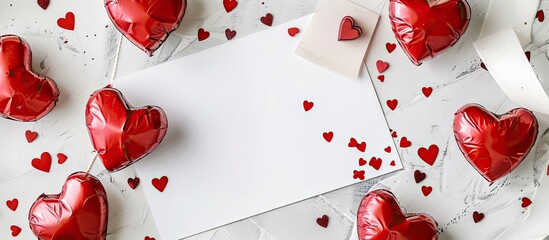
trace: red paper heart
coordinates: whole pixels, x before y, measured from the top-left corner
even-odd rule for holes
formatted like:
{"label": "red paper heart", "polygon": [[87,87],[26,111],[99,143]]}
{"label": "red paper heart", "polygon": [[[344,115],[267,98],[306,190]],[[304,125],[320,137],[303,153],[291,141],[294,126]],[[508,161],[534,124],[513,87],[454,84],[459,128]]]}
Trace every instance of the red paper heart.
{"label": "red paper heart", "polygon": [[432,93],[433,90],[432,87],[424,87],[423,86],[422,91],[425,97],[429,97]]}
{"label": "red paper heart", "polygon": [[333,132],[329,131],[331,132],[325,132],[323,133],[323,137],[327,142],[331,142],[333,138],[333,134],[334,136]]}
{"label": "red paper heart", "polygon": [[316,219],[317,224],[322,227],[325,228],[327,228],[329,223],[329,217],[327,215],[323,215],[322,217]]}
{"label": "red paper heart", "polygon": [[429,6],[429,1],[423,0],[390,0],[389,7],[389,14],[390,20],[394,34],[399,43],[410,59],[414,64],[419,65],[425,60],[430,57],[434,57],[442,53],[457,42],[466,30],[468,26],[470,18],[470,8],[466,0],[451,0],[439,1],[432,6]]}
{"label": "red paper heart", "polygon": [[6,204],[9,209],[13,211],[16,211],[18,207],[19,202],[17,198],[14,198],[14,199],[6,201]]}
{"label": "red paper heart", "polygon": [[238,3],[236,0],[223,0],[223,4],[225,9],[227,13],[231,12],[235,7],[236,9],[236,7]]}
{"label": "red paper heart", "polygon": [[312,102],[310,102],[306,100],[303,103],[303,107],[305,111],[308,111],[312,109],[314,105],[314,103]]}
{"label": "red paper heart", "polygon": [[421,190],[422,190],[423,195],[426,196],[430,195],[430,194],[432,191],[432,187],[430,186],[422,186]]}
{"label": "red paper heart", "polygon": [[396,131],[395,131],[391,132],[392,139],[393,138],[397,138],[398,136]]}
{"label": "red paper heart", "polygon": [[390,162],[390,166],[396,166],[396,162],[394,160]]}
{"label": "red paper heart", "polygon": [[434,163],[438,155],[439,151],[438,145],[433,144],[427,148],[422,147],[418,149],[418,155],[423,161],[432,166]]}
{"label": "red paper heart", "polygon": [[293,27],[288,29],[288,34],[292,37],[293,37],[299,33],[300,32],[299,28]]}
{"label": "red paper heart", "polygon": [[353,179],[357,179],[364,180],[365,178],[365,171],[363,170],[353,170]]}
{"label": "red paper heart", "polygon": [[104,0],[105,6],[107,13],[115,26],[122,34],[134,44],[144,51],[150,56],[158,49],[167,38],[170,33],[178,28],[181,21],[185,13],[187,2],[186,0],[164,0],[160,1],[138,0]]}
{"label": "red paper heart", "polygon": [[128,178],[128,180],[127,181],[130,188],[134,189],[139,185],[140,181],[141,180],[137,177],[133,177],[135,178]]}
{"label": "red paper heart", "polygon": [[3,117],[20,121],[36,121],[42,118],[53,109],[58,99],[59,91],[54,81],[46,77],[40,77],[36,74],[32,72],[32,55],[30,47],[26,41],[19,37],[14,35],[5,35],[0,37],[0,77],[0,113]]}
{"label": "red paper heart", "polygon": [[412,144],[413,143],[406,138],[408,137],[402,137],[400,141],[400,147],[402,148],[406,148],[411,146]]}
{"label": "red paper heart", "polygon": [[475,223],[477,223],[484,219],[484,214],[482,213],[480,213],[476,211],[474,211],[473,214],[473,219]]}
{"label": "red paper heart", "polygon": [[366,148],[366,143],[364,142],[362,142],[356,146],[357,149],[362,152],[365,152]]}
{"label": "red paper heart", "polygon": [[414,173],[414,178],[416,183],[420,183],[421,182],[426,178],[426,174],[418,170],[415,170]]}
{"label": "red paper heart", "polygon": [[91,240],[106,239],[108,210],[107,195],[104,188],[98,179],[93,176],[83,172],[79,172],[73,174],[67,178],[60,194],[54,195],[50,195],[42,194],[34,203],[31,208],[28,216],[30,227],[34,234],[40,239],[68,239]]}
{"label": "red paper heart", "polygon": [[531,205],[532,201],[528,198],[526,197],[524,197],[520,200],[522,201],[521,206],[521,207],[525,208]]}
{"label": "red paper heart", "polygon": [[348,147],[353,148],[355,148],[358,144],[357,140],[354,138],[350,138],[348,145]]}
{"label": "red paper heart", "polygon": [[379,170],[382,164],[382,159],[380,158],[372,157],[369,162],[369,166],[373,167],[374,169]]}
{"label": "red paper heart", "polygon": [[159,179],[160,178],[156,178],[152,179],[152,184],[158,191],[163,192],[165,189],[167,185],[168,181],[168,177],[164,176],[163,176]]}
{"label": "red paper heart", "polygon": [[392,110],[395,110],[398,104],[398,100],[394,99],[390,100],[387,100],[386,103],[388,107]]}
{"label": "red paper heart", "polygon": [[52,161],[51,156],[48,152],[43,152],[40,158],[35,158],[31,161],[31,165],[38,170],[49,173],[51,166]]}
{"label": "red paper heart", "polygon": [[48,8],[50,1],[51,0],[37,0],[37,4],[44,10],[46,10]]}
{"label": "red paper heart", "polygon": [[341,21],[340,26],[338,37],[338,41],[343,41],[354,40],[360,37],[362,33],[362,29],[358,26],[356,25],[354,20],[353,18],[349,16],[345,16]]}
{"label": "red paper heart", "polygon": [[384,82],[385,78],[385,76],[384,75],[380,75],[377,77],[380,82]]}
{"label": "red paper heart", "polygon": [[208,37],[209,39],[210,33],[202,28],[198,29],[198,31],[197,36],[198,34],[198,39],[199,41],[203,41],[207,39]]}
{"label": "red paper heart", "polygon": [[33,131],[28,130],[25,132],[25,136],[28,143],[31,143],[32,142],[37,138],[38,134],[37,132],[33,132]]}
{"label": "red paper heart", "polygon": [[146,240],[156,240],[156,239],[152,237],[147,236],[143,239]]}
{"label": "red paper heart", "polygon": [[235,30],[227,29],[225,31],[226,38],[229,40],[231,40],[236,36],[237,32]]}
{"label": "red paper heart", "polygon": [[365,159],[361,158],[359,160],[359,166],[363,166],[367,164],[367,161]]}
{"label": "red paper heart", "polygon": [[454,134],[457,144],[467,160],[488,182],[493,182],[509,173],[513,170],[524,160],[535,143],[538,132],[538,123],[536,118],[529,110],[522,108],[514,109],[503,115],[496,115],[488,111],[480,105],[469,104],[459,109],[454,116]]}
{"label": "red paper heart", "polygon": [[396,44],[392,43],[386,43],[386,48],[388,52],[388,53],[392,53],[396,48]]}
{"label": "red paper heart", "polygon": [[113,88],[103,88],[93,93],[87,103],[85,112],[86,120],[86,124],[94,147],[101,159],[106,169],[111,172],[120,170],[136,162],[154,150],[164,138],[168,127],[167,118],[164,112],[161,108],[154,106],[147,106],[140,108],[132,108],[124,98],[121,92]]}
{"label": "red paper heart", "polygon": [[65,16],[65,18],[59,18],[57,21],[57,25],[62,28],[67,30],[71,30],[71,31],[75,29],[75,17],[74,13],[70,12],[67,12]]}
{"label": "red paper heart", "polygon": [[58,153],[57,156],[58,161],[57,159],[58,164],[62,164],[65,163],[68,158],[65,154],[61,153]]}
{"label": "red paper heart", "polygon": [[543,10],[539,10],[536,14],[536,17],[539,22],[543,22],[545,17],[544,15],[544,11]]}
{"label": "red paper heart", "polygon": [[435,220],[428,215],[422,214],[403,213],[397,201],[392,193],[386,190],[380,189],[368,193],[363,199],[358,209],[357,218],[358,239],[362,240],[371,239],[384,239],[398,240],[425,239],[437,239],[437,224]]}
{"label": "red paper heart", "polygon": [[376,62],[376,67],[379,73],[383,73],[384,72],[388,69],[389,65],[389,63],[379,60],[377,61]]}
{"label": "red paper heart", "polygon": [[260,21],[264,24],[268,26],[272,26],[273,20],[273,15],[271,13],[267,13],[266,15],[260,18]]}
{"label": "red paper heart", "polygon": [[10,225],[11,235],[14,237],[18,236],[21,232],[22,229],[19,227],[15,225],[12,225],[11,227]]}
{"label": "red paper heart", "polygon": [[390,153],[391,153],[391,148],[392,147],[388,146],[384,149],[385,152]]}

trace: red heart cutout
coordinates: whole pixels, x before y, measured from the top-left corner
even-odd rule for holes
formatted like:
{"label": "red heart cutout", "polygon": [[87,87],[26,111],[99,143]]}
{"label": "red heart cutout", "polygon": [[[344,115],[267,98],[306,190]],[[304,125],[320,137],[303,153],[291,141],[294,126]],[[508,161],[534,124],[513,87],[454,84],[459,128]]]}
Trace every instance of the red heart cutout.
{"label": "red heart cutout", "polygon": [[426,174],[418,170],[415,170],[414,173],[414,178],[416,183],[420,183],[421,182],[426,178]]}
{"label": "red heart cutout", "polygon": [[377,170],[379,170],[382,164],[382,159],[380,158],[373,157],[370,159],[369,166],[370,166]]}
{"label": "red heart cutout", "polygon": [[430,186],[422,186],[421,190],[422,190],[423,195],[426,196],[430,195],[430,194],[432,191],[432,187]]}
{"label": "red heart cutout", "polygon": [[136,162],[151,152],[158,146],[165,136],[167,129],[167,118],[164,112],[161,108],[154,106],[147,106],[140,108],[132,108],[127,102],[119,90],[112,88],[103,88],[93,93],[87,103],[85,112],[86,120],[86,124],[94,147],[101,159],[106,169],[111,172],[120,170]]}
{"label": "red heart cutout", "polygon": [[357,179],[364,180],[365,178],[365,171],[363,170],[353,170],[353,179]]}
{"label": "red heart cutout", "polygon": [[51,166],[52,161],[51,156],[48,152],[43,152],[40,157],[41,158],[35,158],[31,161],[31,165],[38,170],[48,173],[50,172]]}
{"label": "red heart cutout", "polygon": [[428,0],[390,0],[389,7],[389,14],[390,20],[394,34],[399,43],[410,59],[414,64],[419,65],[425,60],[430,57],[434,57],[442,53],[457,42],[466,30],[469,24],[470,16],[470,8],[466,0],[451,0],[439,1],[431,7]]}
{"label": "red heart cutout", "polygon": [[363,166],[367,164],[367,161],[362,158],[360,158],[359,161],[359,166]]}
{"label": "red heart cutout", "polygon": [[291,37],[295,37],[295,35],[296,35],[300,32],[299,28],[293,27],[288,29],[288,33]]}
{"label": "red heart cutout", "polygon": [[361,143],[356,146],[356,147],[359,151],[364,152],[365,152],[366,148],[366,143],[364,142]]}
{"label": "red heart cutout", "polygon": [[392,110],[395,110],[398,104],[398,100],[394,99],[390,100],[387,100],[386,103],[388,107]]}
{"label": "red heart cutout", "polygon": [[305,100],[303,103],[304,110],[307,111],[311,110],[313,108],[314,104],[313,102],[308,102],[310,101]]}
{"label": "red heart cutout", "polygon": [[152,179],[152,184],[158,191],[163,192],[165,189],[167,185],[168,181],[168,177],[164,176],[163,176],[159,179],[160,178],[156,178]]}
{"label": "red heart cutout", "polygon": [[58,161],[57,159],[58,164],[62,164],[65,163],[68,158],[65,154],[61,153],[58,153],[57,156]]}
{"label": "red heart cutout", "polygon": [[178,28],[181,21],[185,13],[187,2],[186,0],[164,0],[160,1],[138,0],[104,0],[105,6],[107,13],[115,26],[122,34],[134,44],[144,51],[150,56],[158,49],[167,38],[170,33]]}
{"label": "red heart cutout", "polygon": [[21,232],[22,229],[19,227],[15,225],[12,225],[11,227],[10,225],[11,235],[14,237],[18,236]]}
{"label": "red heart cutout", "polygon": [[28,143],[31,143],[32,142],[37,138],[38,134],[37,132],[33,132],[33,131],[28,130],[25,132],[25,136]]}
{"label": "red heart cutout", "polygon": [[396,44],[392,43],[386,43],[386,48],[388,52],[388,53],[392,53],[396,48]]}
{"label": "red heart cutout", "polygon": [[379,60],[377,61],[376,62],[376,67],[379,73],[383,73],[384,72],[388,69],[389,65],[389,63]]}
{"label": "red heart cutout", "polygon": [[391,134],[391,135],[393,138],[397,138],[398,136],[396,131],[392,131]]}
{"label": "red heart cutout", "polygon": [[238,3],[236,0],[223,0],[223,4],[225,9],[227,13],[231,12],[235,7],[236,9],[236,7]]}
{"label": "red heart cutout", "polygon": [[402,148],[406,148],[411,146],[412,144],[413,143],[406,138],[408,137],[402,137],[400,141],[400,145],[398,145]]}
{"label": "red heart cutout", "polygon": [[539,10],[536,14],[536,17],[539,22],[543,22],[545,17],[544,15],[544,11],[543,10]]}
{"label": "red heart cutout", "polygon": [[93,176],[83,172],[77,172],[67,178],[60,194],[54,195],[49,195],[43,194],[35,201],[30,210],[28,218],[30,227],[34,234],[40,239],[82,239],[91,240],[106,239],[108,210],[107,195],[104,188],[99,180]]}
{"label": "red heart cutout", "polygon": [[37,4],[44,10],[46,10],[48,8],[50,1],[51,0],[37,0]]}
{"label": "red heart cutout", "polygon": [[207,30],[206,32],[203,28],[199,28],[201,29],[198,29],[198,40],[200,41],[207,40],[205,39],[209,38],[210,34]]}
{"label": "red heart cutout", "polygon": [[333,132],[329,131],[331,132],[325,132],[323,133],[323,137],[327,142],[331,142],[333,138],[333,134],[334,136]]}
{"label": "red heart cutout", "polygon": [[264,24],[268,26],[272,26],[273,20],[273,15],[271,13],[267,13],[266,15],[260,18],[260,21]]}
{"label": "red heart cutout", "polygon": [[327,228],[329,223],[329,217],[327,215],[323,215],[322,217],[316,219],[317,224],[322,227],[325,228]]}
{"label": "red heart cutout", "polygon": [[418,155],[423,161],[432,166],[436,160],[437,156],[438,156],[439,150],[438,146],[434,144],[433,144],[427,148],[422,147],[418,149]]}
{"label": "red heart cutout", "polygon": [[348,147],[353,148],[357,146],[358,144],[357,140],[354,138],[350,138],[348,145]]}
{"label": "red heart cutout", "polygon": [[432,93],[433,90],[432,87],[424,87],[423,86],[422,91],[425,97],[429,97]]}
{"label": "red heart cutout", "polygon": [[385,78],[385,76],[384,75],[380,75],[377,77],[380,82],[384,82]]}
{"label": "red heart cutout", "polygon": [[535,143],[538,133],[538,123],[536,118],[529,110],[522,108],[514,109],[503,115],[497,115],[488,111],[480,105],[469,104],[459,109],[454,116],[454,134],[457,144],[467,160],[487,181],[493,182],[512,171],[524,160]]}
{"label": "red heart cutout", "polygon": [[390,153],[391,153],[391,148],[392,147],[388,146],[384,149],[385,152]]}
{"label": "red heart cutout", "polygon": [[524,197],[520,200],[522,201],[521,206],[521,207],[525,208],[531,205],[532,201],[528,198],[526,197]]}
{"label": "red heart cutout", "polygon": [[356,25],[354,20],[353,18],[349,16],[345,16],[341,21],[340,26],[338,37],[338,41],[343,41],[354,40],[360,37],[362,33],[362,29],[358,26]]}
{"label": "red heart cutout", "polygon": [[57,25],[62,28],[67,30],[71,30],[71,31],[75,29],[75,17],[74,13],[70,12],[67,12],[65,16],[65,18],[59,18],[57,21]]}
{"label": "red heart cutout", "polygon": [[134,189],[139,185],[140,181],[141,180],[137,177],[133,177],[135,178],[128,178],[128,180],[127,181],[130,188]]}
{"label": "red heart cutout", "polygon": [[19,203],[17,198],[14,198],[14,199],[6,201],[6,204],[9,209],[13,211],[16,211],[18,207],[18,205]]}
{"label": "red heart cutout", "polygon": [[396,162],[394,160],[390,162],[390,166],[396,166]]}
{"label": "red heart cutout", "polygon": [[147,236],[143,239],[146,240],[156,240],[156,239],[152,237]]}
{"label": "red heart cutout", "polygon": [[484,214],[482,213],[480,213],[476,211],[474,211],[473,214],[473,219],[475,223],[477,223],[484,219]]}
{"label": "red heart cutout", "polygon": [[237,32],[235,30],[227,29],[225,31],[226,38],[229,40],[231,40],[236,36]]}
{"label": "red heart cutout", "polygon": [[413,239],[437,239],[437,222],[431,217],[424,214],[407,214],[403,213],[397,201],[392,193],[386,190],[380,189],[368,193],[363,199],[358,209],[357,219],[358,239],[392,239],[396,240]]}
{"label": "red heart cutout", "polygon": [[40,77],[36,74],[32,72],[32,57],[31,49],[27,42],[15,35],[5,35],[0,37],[0,74],[0,113],[3,117],[20,121],[36,121],[43,117],[53,109],[58,99],[59,91],[54,81],[46,77]]}

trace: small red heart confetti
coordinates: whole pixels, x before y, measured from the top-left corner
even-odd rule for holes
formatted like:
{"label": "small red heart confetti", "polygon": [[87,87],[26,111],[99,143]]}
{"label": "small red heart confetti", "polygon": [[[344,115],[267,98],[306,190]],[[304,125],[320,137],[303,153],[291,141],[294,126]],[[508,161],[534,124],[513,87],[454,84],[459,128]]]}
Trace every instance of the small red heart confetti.
{"label": "small red heart confetti", "polygon": [[362,29],[358,26],[355,23],[354,19],[350,16],[346,16],[341,20],[340,27],[338,37],[338,41],[343,41],[354,40],[360,37],[362,33]]}
{"label": "small red heart confetti", "polygon": [[531,205],[532,201],[528,198],[527,197],[524,197],[520,200],[522,200],[521,207],[525,208]]}
{"label": "small red heart confetti", "polygon": [[331,132],[325,132],[323,133],[323,137],[327,142],[331,142],[333,138],[333,134],[334,136],[333,132],[329,131]]}
{"label": "small red heart confetti", "polygon": [[227,13],[231,12],[234,8],[235,9],[238,3],[236,0],[223,0],[223,4],[225,9]]}
{"label": "small red heart confetti", "polygon": [[316,219],[317,224],[322,227],[325,228],[327,228],[329,223],[329,217],[327,215],[323,215],[322,217]]}
{"label": "small red heart confetti", "polygon": [[364,180],[365,179],[364,174],[365,176],[365,171],[363,170],[359,170],[361,171],[354,170],[353,173],[353,178],[356,179]]}
{"label": "small red heart confetti", "polygon": [[291,37],[295,37],[300,31],[299,28],[293,27],[288,29],[288,33]]}
{"label": "small red heart confetti", "polygon": [[369,166],[370,166],[377,170],[379,170],[382,164],[382,159],[380,158],[373,157],[370,159]]}
{"label": "small red heart confetti", "polygon": [[422,91],[425,97],[429,97],[432,93],[433,90],[432,87],[424,87],[423,86]]}
{"label": "small red heart confetti", "polygon": [[390,100],[387,100],[386,103],[388,107],[392,110],[395,110],[398,104],[398,100],[394,99]]}
{"label": "small red heart confetti", "polygon": [[421,182],[426,178],[426,174],[422,172],[419,170],[415,170],[414,173],[414,178],[416,183],[420,183]]}
{"label": "small red heart confetti", "polygon": [[379,60],[376,62],[376,66],[379,73],[383,73],[384,72],[388,69],[389,65],[389,63]]}
{"label": "small red heart confetti", "polygon": [[52,161],[51,156],[48,152],[43,152],[45,153],[42,153],[40,158],[35,158],[31,161],[31,165],[38,170],[49,173],[51,166]]}
{"label": "small red heart confetti", "polygon": [[473,214],[473,219],[475,223],[477,223],[484,219],[484,214],[482,213],[480,213],[476,211],[474,211]]}
{"label": "small red heart confetti", "polygon": [[392,43],[386,43],[386,48],[388,52],[388,53],[392,53],[396,48],[396,44]]}
{"label": "small red heart confetti", "polygon": [[17,210],[18,206],[19,203],[17,198],[14,198],[14,199],[6,201],[6,204],[9,209],[15,212]]}
{"label": "small red heart confetti", "polygon": [[423,161],[432,166],[434,163],[438,155],[439,151],[438,145],[432,144],[428,149],[423,147],[418,149],[418,155]]}
{"label": "small red heart confetti", "polygon": [[33,132],[33,131],[28,130],[25,132],[25,136],[28,143],[31,143],[32,142],[37,138],[38,134],[37,132]]}
{"label": "small red heart confetti", "polygon": [[366,148],[366,143],[364,142],[361,143],[356,146],[356,147],[359,151],[364,152],[365,152]]}
{"label": "small red heart confetti", "polygon": [[19,227],[15,225],[13,225],[10,227],[11,233],[11,235],[14,237],[18,236],[21,232],[22,229]]}
{"label": "small red heart confetti", "polygon": [[357,146],[358,144],[357,140],[354,138],[350,138],[350,140],[348,144],[348,147],[353,148]]}
{"label": "small red heart confetti", "polygon": [[539,22],[543,22],[545,17],[544,15],[544,11],[543,10],[539,10],[536,14],[536,17]]}
{"label": "small red heart confetti", "polygon": [[312,109],[314,105],[314,103],[312,102],[310,102],[306,100],[304,101],[303,102],[303,107],[305,111],[308,111]]}
{"label": "small red heart confetti", "polygon": [[272,26],[273,20],[273,15],[271,13],[267,13],[266,15],[260,18],[260,21],[267,26]]}
{"label": "small red heart confetti", "polygon": [[430,186],[422,186],[422,188],[421,189],[424,196],[428,196],[432,191],[432,187]]}
{"label": "small red heart confetti", "polygon": [[156,239],[152,237],[147,236],[143,239],[146,240],[156,240]]}
{"label": "small red heart confetti", "polygon": [[365,159],[361,158],[359,160],[359,166],[363,166],[367,164],[367,161]]}
{"label": "small red heart confetti", "polygon": [[394,160],[390,162],[390,166],[396,166],[396,162]]}
{"label": "small red heart confetti", "polygon": [[380,75],[377,77],[380,82],[384,82],[385,78],[385,76],[384,75]]}
{"label": "small red heart confetti", "polygon": [[394,138],[397,138],[398,136],[396,131],[392,131],[394,132],[391,132],[391,136]]}
{"label": "small red heart confetti", "polygon": [[37,0],[37,4],[44,10],[46,10],[48,8],[50,1],[51,0]]}
{"label": "small red heart confetti", "polygon": [[227,29],[225,31],[226,38],[229,40],[231,40],[236,36],[237,32],[235,30]]}
{"label": "small red heart confetti", "polygon": [[413,143],[406,138],[408,137],[402,137],[400,141],[400,147],[402,148],[406,148],[411,146],[412,144]]}
{"label": "small red heart confetti", "polygon": [[127,182],[130,188],[133,189],[137,188],[138,184],[139,186],[140,180],[138,177],[133,177],[135,178],[128,178]]}
{"label": "small red heart confetti", "polygon": [[163,176],[159,179],[160,178],[156,178],[152,179],[152,184],[159,192],[163,192],[165,189],[167,185],[168,181],[168,177],[164,176]]}
{"label": "small red heart confetti", "polygon": [[210,34],[210,33],[202,28],[201,28],[199,29],[198,30],[198,39],[199,41],[203,41],[209,38]]}
{"label": "small red heart confetti", "polygon": [[385,152],[390,153],[391,153],[391,148],[392,147],[388,146],[384,149]]}
{"label": "small red heart confetti", "polygon": [[62,164],[65,163],[68,158],[66,155],[62,153],[58,153],[57,156],[57,160],[58,164]]}
{"label": "small red heart confetti", "polygon": [[65,18],[59,18],[57,21],[57,25],[62,28],[67,30],[71,30],[71,31],[75,29],[75,17],[74,13],[70,12],[67,12],[65,16]]}

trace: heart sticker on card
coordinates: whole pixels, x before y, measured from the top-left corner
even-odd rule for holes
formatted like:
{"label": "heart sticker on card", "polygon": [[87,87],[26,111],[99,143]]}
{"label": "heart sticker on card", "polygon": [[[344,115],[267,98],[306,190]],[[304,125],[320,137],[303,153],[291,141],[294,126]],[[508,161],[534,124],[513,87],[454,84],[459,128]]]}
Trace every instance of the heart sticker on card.
{"label": "heart sticker on card", "polygon": [[352,17],[348,16],[345,16],[342,20],[340,24],[339,34],[338,37],[338,41],[345,41],[354,40],[360,37],[362,33],[362,29],[358,26],[356,25],[355,21]]}

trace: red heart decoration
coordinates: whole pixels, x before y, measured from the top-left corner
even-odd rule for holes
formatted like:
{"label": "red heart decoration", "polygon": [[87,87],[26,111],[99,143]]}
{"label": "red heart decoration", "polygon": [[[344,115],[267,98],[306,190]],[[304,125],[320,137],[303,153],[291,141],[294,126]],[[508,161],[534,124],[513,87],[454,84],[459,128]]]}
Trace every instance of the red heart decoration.
{"label": "red heart decoration", "polygon": [[323,137],[327,142],[331,142],[333,138],[333,134],[334,136],[333,132],[329,131],[331,132],[325,132],[323,133]]}
{"label": "red heart decoration", "polygon": [[386,43],[386,48],[388,52],[388,53],[392,53],[396,48],[396,44],[392,43]]}
{"label": "red heart decoration", "polygon": [[223,4],[225,9],[227,13],[231,12],[235,7],[236,9],[236,7],[238,3],[236,0],[223,0]]}
{"label": "red heart decoration", "polygon": [[363,166],[367,164],[367,161],[365,159],[361,158],[359,160],[359,166]]}
{"label": "red heart decoration", "polygon": [[32,54],[31,49],[27,42],[15,35],[4,35],[0,37],[0,78],[0,114],[6,118],[21,121],[36,121],[43,117],[53,109],[58,99],[59,91],[54,81],[46,77],[40,77],[36,74],[32,72]]}
{"label": "red heart decoration", "polygon": [[201,28],[199,29],[198,30],[198,39],[199,41],[203,41],[207,39],[208,37],[209,39],[210,33],[202,28]]}
{"label": "red heart decoration", "polygon": [[431,217],[424,214],[407,214],[403,213],[397,201],[392,193],[386,190],[380,189],[368,193],[363,199],[358,209],[357,222],[358,235],[360,240],[375,239],[407,240],[414,239],[437,239],[437,222]]}
{"label": "red heart decoration", "polygon": [[146,240],[156,240],[156,239],[152,237],[147,236],[143,239]]}
{"label": "red heart decoration", "polygon": [[160,143],[163,139],[166,133],[168,124],[166,115],[161,108],[154,106],[147,106],[140,108],[132,108],[127,102],[119,90],[112,88],[103,88],[93,93],[87,103],[85,112],[86,120],[86,124],[94,147],[101,159],[106,169],[111,172],[120,170],[136,162],[154,150]]}
{"label": "red heart decoration", "polygon": [[474,211],[473,214],[473,219],[475,223],[477,223],[484,219],[484,214],[482,213],[480,213],[476,211]]}
{"label": "red heart decoration", "polygon": [[376,62],[376,67],[379,73],[383,73],[384,72],[388,69],[389,65],[389,63],[379,60],[377,61]]}
{"label": "red heart decoration", "polygon": [[260,21],[264,24],[268,26],[272,26],[273,20],[273,15],[271,13],[267,13],[266,15],[260,18]]}
{"label": "red heart decoration", "polygon": [[133,177],[135,178],[128,178],[128,180],[127,181],[130,188],[134,189],[139,185],[140,181],[141,180],[137,177]]}
{"label": "red heart decoration", "polygon": [[432,187],[430,186],[422,186],[421,190],[422,190],[423,195],[426,196],[430,195],[430,194],[432,191]]}
{"label": "red heart decoration", "polygon": [[340,26],[338,37],[338,41],[343,41],[354,40],[360,37],[362,33],[362,29],[358,26],[356,25],[354,20],[353,18],[349,16],[345,16],[341,21]]}
{"label": "red heart decoration", "polygon": [[106,239],[108,210],[107,195],[104,188],[98,179],[93,176],[83,172],[78,172],[71,175],[67,178],[60,194],[54,195],[50,195],[42,194],[34,203],[31,208],[28,216],[30,227],[34,234],[40,239],[68,239],[93,240]]}
{"label": "red heart decoration", "polygon": [[364,142],[362,142],[356,146],[357,149],[362,152],[365,152],[366,148],[366,143]]}
{"label": "red heart decoration", "polygon": [[62,28],[67,30],[71,30],[71,31],[75,29],[75,17],[74,13],[70,12],[67,12],[65,16],[65,18],[59,18],[57,21],[57,25]]}
{"label": "red heart decoration", "polygon": [[37,4],[44,10],[46,10],[48,8],[50,1],[51,0],[37,0]]}
{"label": "red heart decoration", "polygon": [[310,101],[305,100],[303,103],[304,110],[307,111],[311,110],[313,108],[314,104],[313,102],[308,102]]}
{"label": "red heart decoration", "polygon": [[28,130],[25,132],[25,136],[28,143],[31,143],[32,142],[37,138],[38,134],[37,132],[33,132],[33,131]]}
{"label": "red heart decoration", "polygon": [[10,225],[11,235],[14,237],[18,236],[21,232],[22,229],[19,227],[15,225],[12,225],[11,227]]}
{"label": "red heart decoration", "polygon": [[393,138],[397,138],[398,136],[396,131],[392,131],[391,134],[391,135]]}
{"label": "red heart decoration", "polygon": [[390,166],[396,166],[396,162],[394,160],[390,162]]}
{"label": "red heart decoration", "polygon": [[39,170],[44,172],[49,173],[51,166],[52,161],[51,156],[48,152],[43,152],[40,157],[41,158],[35,158],[31,161],[31,165],[35,168]]}
{"label": "red heart decoration", "polygon": [[545,17],[544,15],[544,11],[543,10],[539,10],[536,14],[536,17],[539,22],[543,22]]}
{"label": "red heart decoration", "polygon": [[424,87],[423,86],[422,91],[425,97],[429,97],[432,93],[433,90],[432,87]]}
{"label": "red heart decoration", "polygon": [[118,30],[128,39],[134,44],[144,51],[150,56],[161,46],[171,32],[178,28],[181,21],[185,13],[187,2],[186,0],[164,0],[160,1],[140,0],[104,0],[105,7],[110,18]]}
{"label": "red heart decoration", "polygon": [[6,204],[9,209],[13,211],[16,211],[18,207],[18,205],[19,203],[17,198],[14,198],[14,199],[6,201]]}
{"label": "red heart decoration", "polygon": [[384,149],[385,152],[390,153],[391,153],[391,148],[392,147],[388,146]]}
{"label": "red heart decoration", "polygon": [[487,181],[493,182],[511,172],[524,160],[535,143],[538,133],[538,123],[536,118],[529,110],[522,108],[514,109],[503,115],[497,115],[488,111],[480,105],[470,104],[464,106],[457,111],[454,117],[454,134],[457,144],[467,160]]}
{"label": "red heart decoration", "polygon": [[363,170],[353,170],[353,179],[357,179],[364,180],[365,178],[365,171]]}
{"label": "red heart decoration", "polygon": [[418,170],[415,170],[414,173],[414,178],[416,183],[420,183],[421,182],[426,178],[426,174]]}
{"label": "red heart decoration", "polygon": [[357,146],[358,144],[357,140],[354,138],[350,138],[348,145],[348,147],[353,148]]}
{"label": "red heart decoration", "polygon": [[400,141],[399,147],[400,146],[402,148],[406,148],[411,146],[412,144],[413,143],[406,138],[408,137],[402,137]]}
{"label": "red heart decoration", "polygon": [[288,33],[291,37],[295,37],[295,35],[296,35],[300,32],[299,28],[293,27],[288,29]]}
{"label": "red heart decoration", "polygon": [[414,64],[419,65],[425,60],[430,57],[434,57],[442,53],[457,42],[464,33],[469,25],[470,15],[470,8],[466,0],[451,0],[439,1],[432,6],[429,5],[429,1],[423,0],[390,0],[389,7],[389,14],[390,20],[394,34],[399,43],[410,59]]}
{"label": "red heart decoration", "polygon": [[524,197],[520,200],[522,201],[521,206],[521,207],[525,208],[531,205],[532,201],[528,198],[526,197]]}
{"label": "red heart decoration", "polygon": [[231,40],[236,36],[237,32],[235,30],[227,29],[225,31],[226,38],[229,40]]}
{"label": "red heart decoration", "polygon": [[384,82],[385,78],[385,76],[384,75],[380,75],[377,77],[380,82]]}
{"label": "red heart decoration", "polygon": [[165,189],[167,185],[168,181],[168,177],[164,176],[160,177],[162,178],[156,178],[152,179],[152,184],[158,191],[163,192]]}
{"label": "red heart decoration", "polygon": [[391,100],[387,100],[386,103],[388,107],[392,110],[395,110],[398,104],[398,100],[397,99],[393,99]]}
{"label": "red heart decoration", "polygon": [[418,149],[418,155],[423,161],[432,166],[434,163],[438,155],[439,151],[439,149],[437,145],[433,144],[427,148],[422,147]]}
{"label": "red heart decoration", "polygon": [[379,170],[382,164],[382,159],[380,158],[372,157],[369,162],[369,166],[373,167],[374,169]]}
{"label": "red heart decoration", "polygon": [[327,215],[323,215],[322,217],[316,219],[317,224],[322,227],[325,228],[327,228],[329,223],[329,217]]}
{"label": "red heart decoration", "polygon": [[58,161],[57,159],[58,164],[62,164],[65,163],[68,158],[65,154],[61,153],[58,153],[57,156]]}

